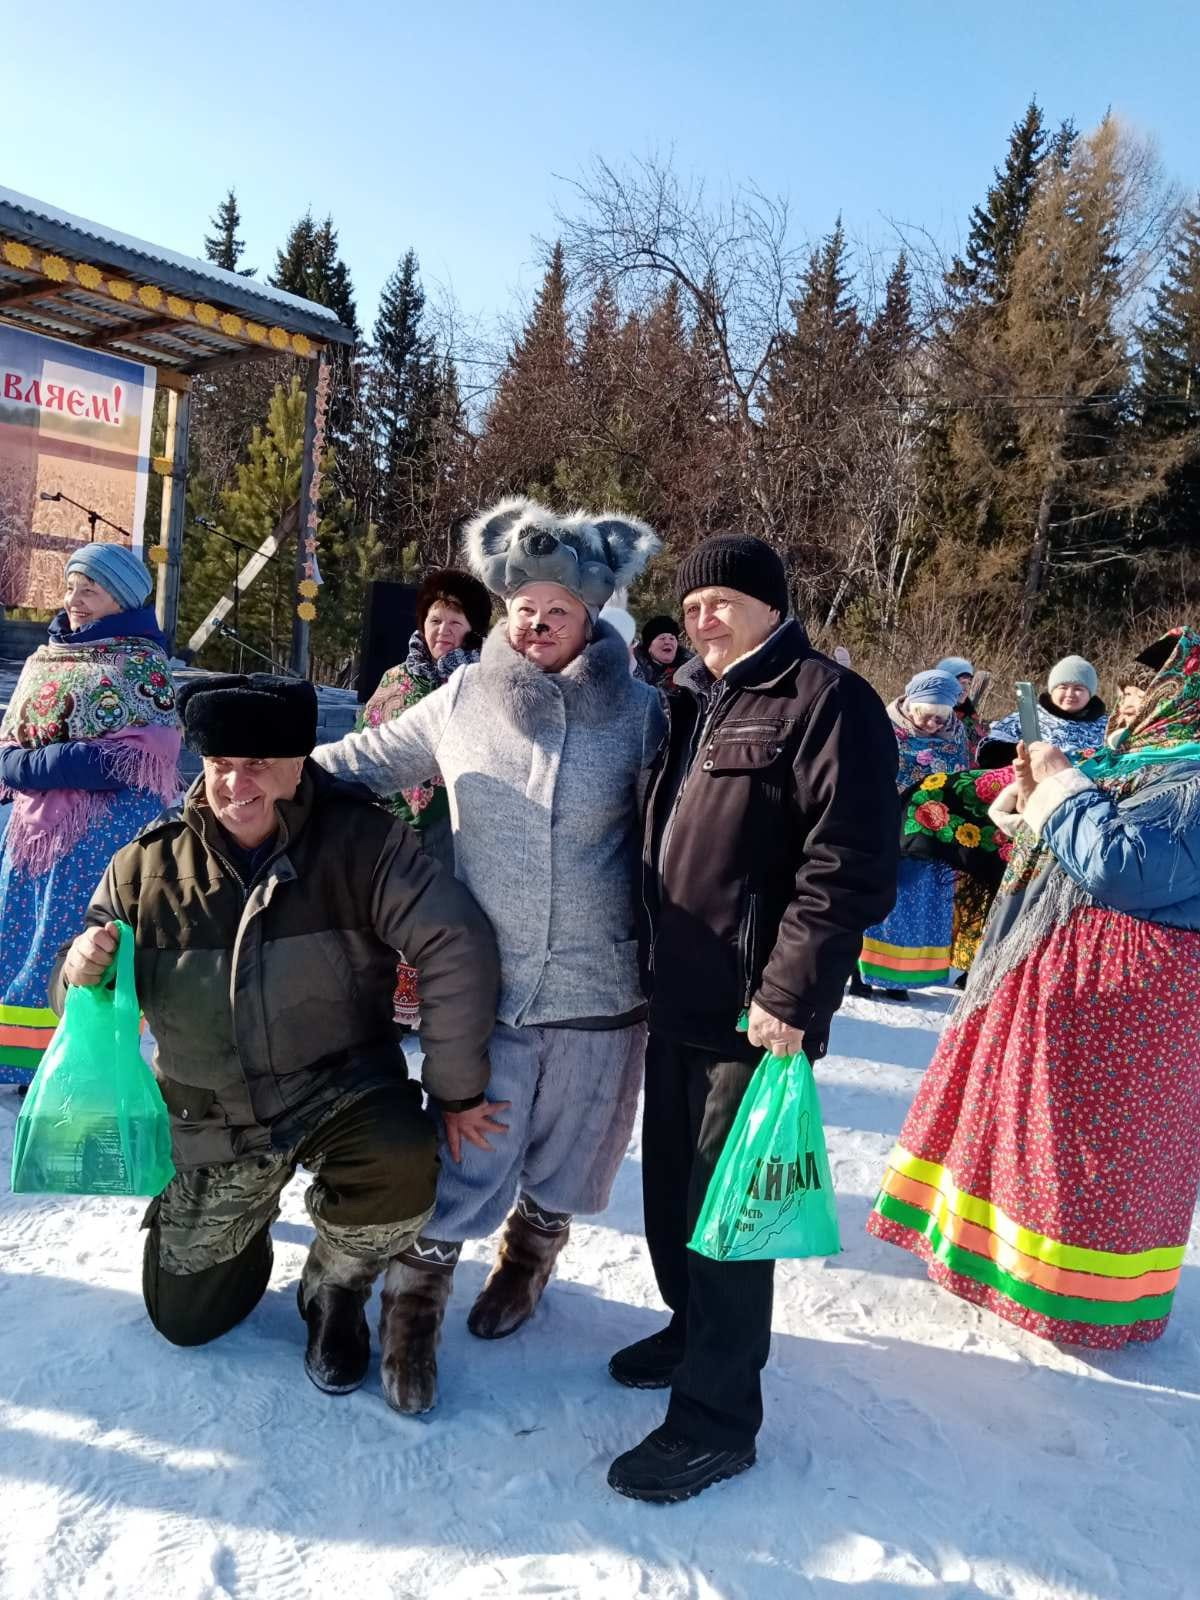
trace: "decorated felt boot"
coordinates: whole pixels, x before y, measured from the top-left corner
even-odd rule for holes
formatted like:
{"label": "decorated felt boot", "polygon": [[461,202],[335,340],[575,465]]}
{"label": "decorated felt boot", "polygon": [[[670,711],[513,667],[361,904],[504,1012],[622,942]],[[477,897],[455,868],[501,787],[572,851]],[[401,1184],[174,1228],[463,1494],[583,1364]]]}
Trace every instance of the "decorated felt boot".
{"label": "decorated felt boot", "polygon": [[418,1415],[430,1411],[437,1403],[437,1346],[461,1245],[421,1238],[388,1265],[383,1286],[380,1331],[382,1390],[389,1405],[405,1415]]}
{"label": "decorated felt boot", "polygon": [[505,1224],[497,1260],[467,1319],[470,1332],[480,1338],[493,1339],[505,1337],[518,1330],[536,1309],[559,1254],[569,1235],[570,1215],[543,1211],[523,1193]]}

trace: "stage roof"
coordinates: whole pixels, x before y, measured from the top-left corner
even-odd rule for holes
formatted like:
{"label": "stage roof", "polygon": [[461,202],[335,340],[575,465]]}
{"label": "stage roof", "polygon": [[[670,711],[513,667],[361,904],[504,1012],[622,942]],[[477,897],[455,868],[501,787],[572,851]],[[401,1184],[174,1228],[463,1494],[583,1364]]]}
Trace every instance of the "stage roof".
{"label": "stage roof", "polygon": [[352,345],[353,335],[328,308],[260,282],[123,234],[0,186],[0,321],[154,365],[162,373],[194,374],[244,360],[289,355],[312,357],[322,345]]}

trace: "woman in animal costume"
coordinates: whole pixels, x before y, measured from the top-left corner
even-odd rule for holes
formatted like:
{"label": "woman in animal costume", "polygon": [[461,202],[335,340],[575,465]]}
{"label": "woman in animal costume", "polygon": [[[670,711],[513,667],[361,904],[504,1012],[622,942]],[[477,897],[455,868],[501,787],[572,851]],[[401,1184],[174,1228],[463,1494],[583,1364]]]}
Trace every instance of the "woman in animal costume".
{"label": "woman in animal costume", "polygon": [[507,607],[507,617],[488,635],[478,664],[460,668],[445,687],[391,721],[317,750],[315,760],[386,795],[440,773],[449,801],[457,872],[493,923],[501,955],[501,1000],[492,1041],[490,1101],[437,1106],[445,1137],[437,1206],[424,1234],[388,1272],[383,1297],[383,1381],[390,1404],[407,1413],[425,1412],[436,1403],[436,1343],[463,1240],[488,1236],[503,1223],[498,1260],[467,1320],[472,1334],[492,1339],[516,1332],[537,1306],[575,1214],[603,1211],[632,1129],[645,1049],[644,1003],[639,981],[634,898],[640,800],[665,729],[659,694],[631,676],[627,644],[598,614],[616,589],[628,587],[660,545],[651,528],[631,518],[582,514],[562,517],[521,496],[482,512],[467,529],[468,564]]}

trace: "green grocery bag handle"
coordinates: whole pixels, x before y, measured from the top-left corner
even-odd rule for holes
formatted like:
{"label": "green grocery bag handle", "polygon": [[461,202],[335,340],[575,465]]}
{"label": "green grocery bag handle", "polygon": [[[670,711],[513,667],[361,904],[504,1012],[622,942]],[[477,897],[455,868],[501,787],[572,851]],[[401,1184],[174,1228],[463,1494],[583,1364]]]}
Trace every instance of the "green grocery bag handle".
{"label": "green grocery bag handle", "polygon": [[99,985],[72,987],[70,993],[90,991],[93,999],[100,1003],[113,1006],[119,1011],[131,1011],[136,1014],[140,1013],[136,990],[135,967],[135,932],[129,924],[117,921],[115,925],[118,932],[118,945],[116,953],[105,977]]}
{"label": "green grocery bag handle", "polygon": [[98,985],[69,986],[66,998],[66,1007],[78,1014],[81,1010],[98,1007],[112,1010],[112,1023],[121,1046],[127,1044],[131,1037],[136,1045],[140,1035],[141,1012],[136,989],[135,962],[135,936],[133,928],[127,923],[117,922],[118,948],[107,975]]}

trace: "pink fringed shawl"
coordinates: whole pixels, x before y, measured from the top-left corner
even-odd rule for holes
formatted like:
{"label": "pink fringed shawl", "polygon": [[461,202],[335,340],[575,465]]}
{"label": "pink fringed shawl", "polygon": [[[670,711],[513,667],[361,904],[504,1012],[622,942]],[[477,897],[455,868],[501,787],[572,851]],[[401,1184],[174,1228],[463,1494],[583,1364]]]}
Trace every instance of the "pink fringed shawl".
{"label": "pink fringed shawl", "polygon": [[[113,637],[92,644],[51,642],[28,657],[0,728],[0,744],[31,749],[80,740],[101,740],[114,787],[144,789],[170,804],[178,792],[178,762],[181,740],[168,659],[159,645],[141,637]],[[16,792],[5,844],[13,863],[32,874],[44,873],[60,860],[110,808],[111,792],[70,789]]]}

